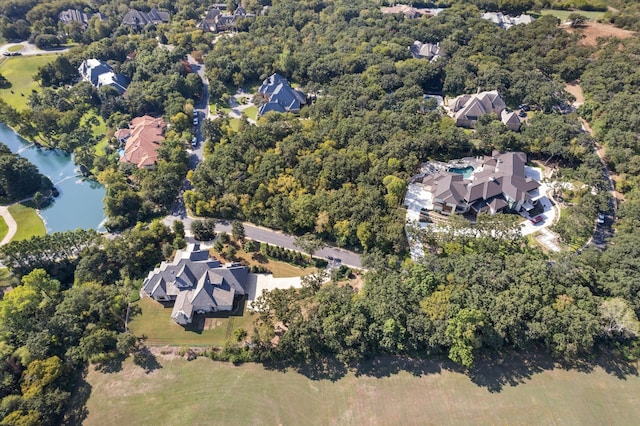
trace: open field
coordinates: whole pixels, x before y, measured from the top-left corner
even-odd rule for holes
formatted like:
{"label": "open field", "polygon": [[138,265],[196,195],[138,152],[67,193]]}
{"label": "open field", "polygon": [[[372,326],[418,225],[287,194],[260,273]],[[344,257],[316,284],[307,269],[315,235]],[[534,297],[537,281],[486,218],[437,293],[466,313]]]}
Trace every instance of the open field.
{"label": "open field", "polygon": [[20,56],[7,58],[0,67],[0,71],[5,78],[11,83],[11,87],[4,89],[0,89],[0,96],[6,103],[20,111],[27,109],[27,102],[32,90],[39,90],[40,86],[32,79],[39,67],[54,60],[57,55],[53,55],[33,56]]}
{"label": "open field", "polygon": [[640,379],[635,371],[621,379],[597,366],[591,372],[554,368],[553,363],[540,368],[529,365],[526,360],[519,361],[515,371],[510,370],[511,365],[489,364],[470,377],[448,369],[448,363],[428,362],[403,363],[393,359],[381,361],[359,376],[349,373],[336,380],[318,380],[294,371],[269,370],[258,364],[235,365],[199,358],[190,362],[182,358],[159,357],[154,369],[147,373],[128,359],[117,373],[102,373],[91,368],[86,378],[91,388],[91,395],[87,403],[88,415],[84,425],[118,425],[125,424],[170,425],[264,424],[271,425],[348,425],[395,424],[414,425],[489,424],[590,425],[613,424],[639,424]]}
{"label": "open field", "polygon": [[9,207],[9,211],[14,218],[17,224],[17,231],[12,241],[24,240],[32,237],[33,236],[41,236],[46,234],[46,229],[42,220],[35,209],[19,204],[14,204]]}
{"label": "open field", "polygon": [[601,37],[615,37],[621,39],[623,39],[638,35],[635,32],[615,27],[613,25],[600,23],[591,21],[586,23],[584,27],[576,29],[566,28],[567,32],[576,32],[584,36],[579,42],[579,44],[593,46],[597,46],[597,39]]}
{"label": "open field", "polygon": [[239,312],[244,312],[244,316],[232,316],[220,314],[204,316],[200,315],[196,316],[193,323],[187,327],[183,327],[175,323],[171,316],[172,307],[166,307],[146,296],[133,305],[141,309],[141,313],[133,316],[128,328],[138,336],[144,335],[148,339],[144,342],[149,345],[164,345],[179,346],[183,345],[196,346],[217,346],[222,347],[229,338],[233,339],[233,330],[242,327],[248,332],[252,331],[253,316],[249,313],[244,311],[244,305]]}
{"label": "open field", "polygon": [[584,16],[590,20],[593,21],[600,19],[604,16],[605,12],[599,11],[593,11],[571,10],[562,10],[548,9],[544,9],[540,11],[540,15],[551,15],[556,17],[562,21],[567,20],[568,16],[573,13],[577,13]]}

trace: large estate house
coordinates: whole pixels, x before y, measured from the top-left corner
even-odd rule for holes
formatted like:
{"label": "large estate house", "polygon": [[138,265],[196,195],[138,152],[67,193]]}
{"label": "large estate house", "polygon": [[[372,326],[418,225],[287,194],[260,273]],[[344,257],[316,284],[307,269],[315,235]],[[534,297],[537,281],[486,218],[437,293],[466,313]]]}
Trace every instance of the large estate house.
{"label": "large estate house", "polygon": [[483,19],[488,20],[492,22],[502,28],[507,29],[515,25],[526,25],[532,23],[535,19],[531,16],[526,14],[522,14],[514,17],[509,15],[505,15],[500,12],[486,12],[480,17]]}
{"label": "large estate house", "polygon": [[78,71],[83,81],[90,82],[94,87],[99,88],[105,86],[109,86],[117,90],[119,94],[124,93],[129,83],[126,77],[120,74],[115,73],[110,65],[103,61],[94,58],[83,60],[79,67]]}
{"label": "large estate house", "polygon": [[149,273],[143,284],[142,291],[158,302],[174,302],[171,316],[178,324],[185,325],[191,323],[195,314],[224,311],[232,311],[235,301],[244,298],[247,293],[248,271],[247,267],[235,263],[224,265],[217,260],[209,256],[208,250],[201,250],[197,244],[190,244],[185,251],[179,250],[171,262],[162,262],[160,266]]}
{"label": "large estate house", "polygon": [[68,9],[59,13],[58,20],[63,24],[69,24],[73,22],[76,22],[81,25],[83,29],[86,29],[90,20],[95,17],[97,19],[101,21],[106,21],[106,16],[99,12],[93,13],[86,13],[77,9]]}
{"label": "large estate house", "polygon": [[428,172],[415,178],[412,185],[416,185],[428,194],[429,202],[421,210],[430,210],[445,215],[470,213],[474,215],[485,213],[492,215],[503,212],[526,213],[535,207],[541,195],[538,190],[540,183],[531,177],[527,177],[525,172],[526,154],[520,152],[494,153],[490,156],[484,156],[460,160],[445,165],[431,166]]}
{"label": "large estate house", "polygon": [[222,11],[226,9],[226,4],[222,4],[218,5],[214,5],[207,12],[204,18],[197,24],[197,28],[207,31],[214,32],[218,32],[235,29],[236,21],[241,18],[246,18],[255,17],[254,14],[247,13],[243,7],[239,6],[236,9],[233,14],[229,14]]}
{"label": "large estate house", "polygon": [[134,9],[129,9],[122,21],[122,25],[130,27],[135,31],[143,29],[146,25],[151,24],[157,25],[163,23],[168,23],[171,15],[167,12],[161,11],[153,7],[149,12],[145,12]]}
{"label": "large estate house", "polygon": [[381,8],[381,14],[402,14],[405,18],[412,19],[416,19],[425,16],[430,17],[434,16],[434,13],[428,9],[422,8],[417,8],[409,5],[403,4],[397,4],[395,5]]}
{"label": "large estate house", "polygon": [[271,111],[283,113],[287,112],[298,113],[302,105],[306,104],[306,96],[300,91],[291,87],[287,79],[279,74],[275,73],[263,81],[262,85],[259,87],[258,92],[264,96],[267,102],[260,106],[257,114],[263,115]]}
{"label": "large estate house", "polygon": [[445,51],[441,48],[439,43],[423,43],[417,40],[410,46],[409,45],[409,50],[413,58],[418,59],[426,59],[430,61],[437,61],[440,57],[445,56]]}
{"label": "large estate house", "polygon": [[161,143],[164,139],[164,135],[167,125],[161,118],[155,118],[148,115],[134,118],[129,124],[129,128],[119,129],[114,135],[121,144],[125,144],[124,150],[120,160],[121,162],[134,164],[139,168],[143,168],[150,167],[156,164],[158,157],[157,151]]}
{"label": "large estate house", "polygon": [[521,121],[515,112],[506,110],[506,105],[497,90],[479,92],[476,94],[467,94],[456,97],[449,102],[449,108],[457,125],[462,127],[471,128],[475,127],[477,120],[483,115],[492,113],[496,114],[507,128],[514,131],[518,131],[521,125]]}

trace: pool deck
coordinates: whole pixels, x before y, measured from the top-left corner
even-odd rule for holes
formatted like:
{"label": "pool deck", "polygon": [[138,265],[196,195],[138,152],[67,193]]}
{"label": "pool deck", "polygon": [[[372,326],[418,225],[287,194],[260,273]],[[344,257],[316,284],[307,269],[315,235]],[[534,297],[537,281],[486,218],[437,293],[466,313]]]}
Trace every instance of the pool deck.
{"label": "pool deck", "polygon": [[[449,162],[429,162],[422,165],[419,174],[413,178],[407,189],[404,204],[407,208],[406,221],[422,228],[431,227],[435,230],[442,229],[443,225],[439,225],[431,223],[419,222],[421,210],[433,210],[432,194],[424,188],[420,182],[424,176],[453,168],[459,168],[474,167],[474,173],[482,170],[475,158],[471,157]],[[522,236],[539,233],[537,240],[550,251],[559,251],[560,249],[554,240],[554,235],[548,228],[556,222],[557,211],[553,206],[551,201],[546,195],[548,191],[552,189],[549,183],[542,181],[542,169],[525,165],[525,175],[534,179],[540,183],[537,199],[539,199],[543,210],[539,215],[544,219],[536,224],[531,223],[528,217],[523,216],[523,220],[520,224]],[[411,255],[414,259],[419,258],[422,251],[421,245],[415,240],[411,246]],[[474,179],[472,173],[470,180]]]}

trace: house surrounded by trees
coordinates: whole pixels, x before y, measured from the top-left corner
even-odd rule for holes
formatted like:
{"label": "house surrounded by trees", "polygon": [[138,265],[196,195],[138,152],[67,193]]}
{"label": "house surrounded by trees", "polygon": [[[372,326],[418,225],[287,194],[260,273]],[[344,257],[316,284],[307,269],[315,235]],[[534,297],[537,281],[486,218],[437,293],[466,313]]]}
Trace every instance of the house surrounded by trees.
{"label": "house surrounded by trees", "polygon": [[143,284],[143,291],[155,300],[161,302],[175,302],[171,316],[178,324],[185,325],[192,322],[194,314],[223,311],[231,311],[236,300],[244,298],[247,293],[248,267],[234,263],[223,265],[217,260],[210,257],[207,249],[201,251],[198,244],[190,244],[185,251],[179,249],[172,262],[162,262],[160,266],[149,273]]}
{"label": "house surrounded by trees", "polygon": [[139,168],[147,168],[156,164],[158,156],[157,151],[161,143],[164,139],[164,135],[167,125],[162,118],[154,118],[148,115],[134,118],[129,124],[129,128],[116,131],[115,136],[119,142],[125,144],[124,152],[120,159],[121,162],[134,164]]}
{"label": "house surrounded by trees", "polygon": [[147,24],[155,24],[168,23],[171,15],[167,12],[161,11],[153,7],[149,12],[144,12],[134,9],[129,9],[122,22],[122,25],[128,26],[135,31],[142,30]]}
{"label": "house surrounded by trees", "polygon": [[80,24],[84,30],[86,29],[90,20],[95,17],[97,19],[101,21],[105,21],[107,20],[106,16],[99,12],[93,13],[86,13],[81,11],[77,9],[67,9],[67,10],[60,12],[58,16],[59,21],[63,24],[68,24],[72,22],[76,22]]}
{"label": "house surrounded by trees", "polygon": [[505,109],[506,105],[496,89],[491,91],[486,91],[475,94],[467,94],[459,96],[449,102],[449,108],[457,125],[462,127],[471,128],[475,127],[477,120],[483,115],[492,113],[496,114],[507,128],[514,131],[518,131],[521,125],[521,121],[515,112],[509,112]]}
{"label": "house surrounded by trees", "polygon": [[120,74],[115,73],[112,67],[108,63],[94,58],[83,60],[78,70],[83,81],[89,81],[94,87],[99,88],[105,86],[113,87],[120,94],[124,93],[129,83],[126,77]]}
{"label": "house surrounded by trees", "polygon": [[422,208],[446,215],[471,213],[475,215],[482,213],[487,213],[491,215],[504,212],[525,213],[534,209],[541,197],[538,190],[540,185],[538,181],[525,175],[526,155],[522,152],[509,152],[501,154],[495,151],[492,155],[460,160],[457,165],[465,167],[450,167],[440,170],[435,169],[414,181],[414,185],[420,186],[429,196],[430,202]]}
{"label": "house surrounded by trees", "polygon": [[274,111],[282,113],[288,112],[297,113],[300,111],[302,105],[306,105],[306,96],[300,91],[291,87],[287,79],[279,74],[275,73],[263,81],[258,90],[265,98],[268,101],[259,107],[258,114],[263,115],[270,111]]}

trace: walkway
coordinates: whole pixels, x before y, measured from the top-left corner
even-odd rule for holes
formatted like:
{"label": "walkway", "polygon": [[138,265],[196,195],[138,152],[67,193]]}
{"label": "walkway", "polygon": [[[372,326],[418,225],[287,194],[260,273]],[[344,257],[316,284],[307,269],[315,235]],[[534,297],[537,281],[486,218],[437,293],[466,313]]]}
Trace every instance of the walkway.
{"label": "walkway", "polygon": [[0,206],[0,215],[4,220],[8,227],[7,233],[3,239],[0,243],[0,246],[6,245],[12,240],[16,233],[17,229],[17,224],[16,222],[8,210],[8,206]]}

